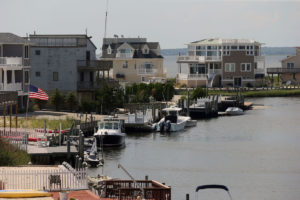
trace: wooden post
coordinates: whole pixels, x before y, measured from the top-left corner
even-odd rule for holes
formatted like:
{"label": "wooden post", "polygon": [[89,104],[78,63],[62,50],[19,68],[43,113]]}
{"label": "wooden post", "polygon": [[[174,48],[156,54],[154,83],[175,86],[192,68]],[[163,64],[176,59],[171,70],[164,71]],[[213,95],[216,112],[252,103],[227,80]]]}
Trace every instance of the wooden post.
{"label": "wooden post", "polygon": [[15,109],[15,114],[16,114],[15,118],[16,122],[15,120],[16,126],[16,130],[18,127],[18,102],[16,102]]}
{"label": "wooden post", "polygon": [[47,133],[46,126],[46,120],[44,120],[44,135],[45,137]]}
{"label": "wooden post", "polygon": [[6,109],[7,105],[5,104],[4,103],[3,115],[4,119],[3,117],[4,121],[4,131],[5,133],[6,123]]}
{"label": "wooden post", "polygon": [[10,131],[11,133],[12,123],[12,104],[10,104]]}
{"label": "wooden post", "polygon": [[61,131],[62,127],[60,122],[59,127],[59,146],[61,146]]}
{"label": "wooden post", "polygon": [[187,116],[190,116],[189,108],[190,102],[190,92],[188,89],[187,94]]}

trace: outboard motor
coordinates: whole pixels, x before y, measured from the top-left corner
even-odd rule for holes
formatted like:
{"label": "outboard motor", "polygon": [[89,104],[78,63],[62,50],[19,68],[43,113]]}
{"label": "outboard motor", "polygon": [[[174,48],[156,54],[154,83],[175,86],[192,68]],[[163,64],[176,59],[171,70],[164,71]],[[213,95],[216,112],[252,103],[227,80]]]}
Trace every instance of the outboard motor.
{"label": "outboard motor", "polygon": [[165,122],[161,122],[160,124],[159,122],[160,132],[162,132],[164,131],[165,123]]}
{"label": "outboard motor", "polygon": [[168,132],[170,132],[171,128],[171,121],[169,120],[168,119],[165,123],[167,133]]}

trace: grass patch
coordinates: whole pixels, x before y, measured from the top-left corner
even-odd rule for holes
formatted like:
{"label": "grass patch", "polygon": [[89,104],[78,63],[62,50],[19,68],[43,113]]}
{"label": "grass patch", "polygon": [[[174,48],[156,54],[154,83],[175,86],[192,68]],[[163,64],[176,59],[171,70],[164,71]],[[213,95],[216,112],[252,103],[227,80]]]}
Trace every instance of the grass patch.
{"label": "grass patch", "polygon": [[[59,129],[59,124],[61,123],[62,125],[62,129],[72,128],[71,127],[74,121],[73,120],[68,118],[63,120],[59,119],[60,120],[51,120],[47,119],[31,117],[28,117],[27,122],[26,122],[25,118],[18,118],[18,128],[27,128],[25,127],[32,128],[44,128],[44,121],[46,120],[46,127],[50,129]],[[15,117],[12,117],[12,127],[15,128],[16,128]],[[6,127],[10,127],[10,124],[9,117],[6,117]],[[0,127],[4,127],[4,122],[3,117],[0,121]]]}
{"label": "grass patch", "polygon": [[8,143],[7,141],[0,138],[0,166],[10,166],[23,165],[27,165],[30,160],[30,158],[28,154],[24,151],[19,149],[13,145]]}

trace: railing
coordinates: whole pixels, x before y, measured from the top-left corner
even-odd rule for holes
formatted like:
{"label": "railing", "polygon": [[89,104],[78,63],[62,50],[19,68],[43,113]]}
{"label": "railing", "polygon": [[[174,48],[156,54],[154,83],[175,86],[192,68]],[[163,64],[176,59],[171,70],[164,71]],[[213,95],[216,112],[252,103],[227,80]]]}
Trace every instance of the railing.
{"label": "railing", "polygon": [[11,189],[24,189],[43,190],[50,191],[73,190],[77,190],[88,189],[87,180],[87,172],[85,168],[76,170],[68,170],[63,166],[61,167],[52,167],[34,168],[28,167],[4,168],[6,167],[0,168],[0,188]]}
{"label": "railing", "polygon": [[265,73],[265,69],[261,68],[256,68],[258,69],[254,69],[254,73],[260,74],[263,73],[264,74]]}
{"label": "railing", "polygon": [[221,74],[222,73],[222,69],[208,69],[208,73],[211,74]]}
{"label": "railing", "polygon": [[218,56],[180,56],[177,58],[177,62],[199,62],[214,61],[222,61],[222,57]]}
{"label": "railing", "polygon": [[261,62],[265,61],[265,57],[263,56],[255,56],[254,58],[254,62]]}
{"label": "railing", "polygon": [[5,91],[18,91],[22,90],[22,83],[8,83],[5,85],[2,83],[0,83],[0,90]]}
{"label": "railing", "polygon": [[113,79],[98,79],[100,80],[95,82],[83,81],[78,81],[77,83],[77,87],[78,89],[89,90],[99,89],[102,85],[106,84],[115,86],[118,85],[118,81],[117,81]]}
{"label": "railing", "polygon": [[283,73],[300,73],[300,68],[291,68],[293,69],[287,68],[267,68],[267,73],[280,73],[278,74]]}
{"label": "railing", "polygon": [[96,60],[77,60],[77,68],[79,69],[83,68],[81,69],[87,69],[87,68],[91,69],[100,70],[109,70],[113,67],[112,62],[113,61]]}
{"label": "railing", "polygon": [[[138,198],[136,197],[141,195],[141,190],[132,182],[134,181],[124,180],[107,180],[109,181],[104,181],[104,189],[105,195],[104,193],[105,198],[117,198],[123,200],[136,199]],[[136,181],[144,191],[144,199],[159,200],[171,200],[171,188],[161,184],[155,181],[150,181],[144,180],[146,181],[137,180],[139,181]]]}
{"label": "railing", "polygon": [[181,74],[177,74],[178,79],[181,80],[206,80],[207,78],[207,74],[187,74],[179,73]]}
{"label": "railing", "polygon": [[1,65],[10,66],[21,66],[23,65],[22,58],[23,57],[0,57],[0,65],[3,66]]}
{"label": "railing", "polygon": [[155,68],[139,68],[138,71],[139,76],[140,75],[149,74],[153,74],[157,73],[157,69]]}
{"label": "railing", "polygon": [[117,53],[116,56],[116,58],[128,58],[128,59],[133,57],[133,54],[131,53]]}

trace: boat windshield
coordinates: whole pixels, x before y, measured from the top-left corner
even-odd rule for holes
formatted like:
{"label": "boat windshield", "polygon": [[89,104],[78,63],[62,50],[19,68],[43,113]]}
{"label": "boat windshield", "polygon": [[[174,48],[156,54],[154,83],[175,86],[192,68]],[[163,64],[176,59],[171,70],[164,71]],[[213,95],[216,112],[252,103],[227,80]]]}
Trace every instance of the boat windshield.
{"label": "boat windshield", "polygon": [[110,123],[105,123],[105,129],[112,129],[112,125],[114,124]]}
{"label": "boat windshield", "polygon": [[169,111],[168,114],[172,116],[177,116],[178,115],[177,111]]}
{"label": "boat windshield", "polygon": [[117,130],[119,126],[119,124],[118,123],[114,123],[114,129],[116,129]]}

